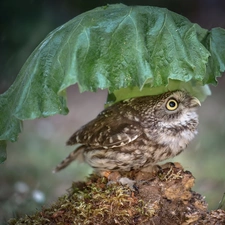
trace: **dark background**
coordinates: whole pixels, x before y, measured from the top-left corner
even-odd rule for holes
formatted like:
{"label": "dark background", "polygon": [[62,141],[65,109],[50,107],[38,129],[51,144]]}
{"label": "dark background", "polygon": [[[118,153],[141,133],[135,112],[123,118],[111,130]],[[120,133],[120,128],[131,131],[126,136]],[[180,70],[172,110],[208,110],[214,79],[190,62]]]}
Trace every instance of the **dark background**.
{"label": "dark background", "polygon": [[[74,163],[67,169],[56,175],[51,173],[52,168],[65,157],[72,148],[66,147],[64,143],[74,131],[97,115],[103,108],[107,93],[104,89],[94,93],[79,93],[77,86],[68,87],[68,105],[71,112],[66,116],[57,115],[46,119],[40,119],[24,122],[23,132],[19,137],[18,143],[8,143],[8,159],[0,168],[0,224],[4,223],[8,218],[28,214],[52,203],[56,198],[64,193],[69,188],[72,181],[83,179],[91,170],[86,165]],[[198,0],[192,1],[170,0],[156,0],[142,1],[138,0],[116,1],[68,0],[64,1],[48,0],[23,0],[19,1],[11,0],[1,0],[0,5],[0,93],[5,92],[13,82],[23,64],[34,49],[45,37],[49,32],[81,13],[99,6],[116,3],[123,3],[129,5],[147,5],[165,7],[182,15],[208,29],[219,26],[225,28],[225,0]],[[182,162],[185,169],[190,170],[196,178],[195,190],[205,196],[211,210],[216,208],[225,190],[225,115],[224,92],[225,78],[221,77],[219,81],[219,86],[211,88],[212,94],[202,105],[199,111],[200,119],[199,134],[195,140],[184,153],[173,160]]]}

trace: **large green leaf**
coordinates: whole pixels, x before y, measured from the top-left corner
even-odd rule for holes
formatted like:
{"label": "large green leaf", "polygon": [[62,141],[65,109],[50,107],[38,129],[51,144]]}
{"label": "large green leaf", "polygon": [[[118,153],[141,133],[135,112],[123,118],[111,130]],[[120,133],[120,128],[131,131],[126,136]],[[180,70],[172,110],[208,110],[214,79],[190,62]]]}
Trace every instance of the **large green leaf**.
{"label": "large green leaf", "polygon": [[207,72],[205,75],[205,79],[206,79],[208,83],[215,83],[216,81],[216,77],[221,76],[221,72],[224,72],[225,70],[225,30],[221,28],[213,28],[206,39],[205,44],[207,48],[210,52],[211,56],[208,61],[207,66]]}
{"label": "large green leaf", "polygon": [[95,91],[99,88],[108,89],[111,94],[109,100],[113,97],[115,101],[132,96],[145,95],[177,88],[188,89],[203,96],[209,90],[202,85],[216,82],[216,78],[225,68],[225,37],[223,29],[214,29],[210,31],[202,28],[198,25],[192,23],[184,17],[165,9],[147,6],[126,6],[122,4],[117,4],[97,8],[78,16],[51,32],[34,51],[25,63],[13,85],[5,93],[0,96],[0,140],[16,141],[23,120],[49,116],[56,114],[66,114],[68,110],[66,104],[66,88],[73,84],[78,83],[81,92],[86,91]]}
{"label": "large green leaf", "polygon": [[190,93],[194,96],[195,96],[201,101],[205,100],[206,96],[210,95],[212,93],[211,92],[208,85],[201,86],[199,85],[194,85],[192,81],[186,82],[184,82],[176,80],[169,80],[168,85],[164,86],[156,87],[151,87],[151,88],[146,85],[141,90],[137,87],[133,87],[123,88],[116,90],[112,93],[109,93],[108,96],[106,107],[114,103],[115,102],[120,101],[124,99],[141,96],[150,95],[154,95],[163,93],[169,91],[180,90],[184,90]]}

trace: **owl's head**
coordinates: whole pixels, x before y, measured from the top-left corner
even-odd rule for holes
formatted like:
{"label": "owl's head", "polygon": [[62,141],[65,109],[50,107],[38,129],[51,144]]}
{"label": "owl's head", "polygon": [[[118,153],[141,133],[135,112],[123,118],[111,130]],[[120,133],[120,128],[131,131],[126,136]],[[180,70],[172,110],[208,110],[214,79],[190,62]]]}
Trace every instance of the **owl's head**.
{"label": "owl's head", "polygon": [[161,95],[156,96],[156,102],[154,110],[155,117],[162,121],[164,120],[166,121],[170,121],[177,120],[181,121],[186,117],[191,117],[192,114],[196,116],[196,111],[199,106],[201,105],[199,100],[197,98],[190,95],[186,92],[182,91],[175,91],[171,92],[168,92]]}
{"label": "owl's head", "polygon": [[180,150],[185,148],[188,143],[192,140],[197,132],[198,118],[196,111],[199,105],[200,107],[200,102],[197,98],[190,95],[186,92],[182,91],[175,91],[169,92],[155,97],[155,104],[153,112],[154,116],[154,131],[153,133],[157,134],[155,137],[159,143],[165,145],[169,145],[175,152],[179,152]]}

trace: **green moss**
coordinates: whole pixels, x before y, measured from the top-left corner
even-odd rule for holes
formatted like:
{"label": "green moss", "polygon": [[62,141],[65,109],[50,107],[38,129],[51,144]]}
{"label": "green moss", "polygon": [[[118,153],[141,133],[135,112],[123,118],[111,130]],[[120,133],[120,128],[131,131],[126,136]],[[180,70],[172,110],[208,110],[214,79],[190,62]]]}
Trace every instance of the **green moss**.
{"label": "green moss", "polygon": [[73,184],[68,194],[63,196],[50,208],[45,208],[41,211],[31,216],[26,216],[18,220],[12,218],[9,222],[10,225],[31,224],[33,225],[38,224],[58,224],[56,225],[67,224],[132,224],[141,220],[142,221],[148,218],[154,214],[154,209],[149,210],[143,201],[138,199],[128,187],[116,184],[107,185],[107,179],[96,175],[91,175],[85,183],[83,182],[73,183]]}

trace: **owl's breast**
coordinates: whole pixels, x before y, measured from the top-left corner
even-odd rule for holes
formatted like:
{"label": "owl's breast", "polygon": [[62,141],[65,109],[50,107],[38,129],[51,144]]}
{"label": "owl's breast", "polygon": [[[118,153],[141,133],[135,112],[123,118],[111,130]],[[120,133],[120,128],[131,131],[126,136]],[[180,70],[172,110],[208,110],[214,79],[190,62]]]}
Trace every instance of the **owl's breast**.
{"label": "owl's breast", "polygon": [[157,122],[152,129],[146,128],[144,128],[144,132],[146,136],[147,136],[149,140],[154,140],[154,142],[166,147],[171,150],[173,156],[179,154],[182,150],[186,148],[189,143],[195,136],[197,134],[198,116],[196,112],[191,112],[181,115],[180,117],[173,120],[162,120]]}

